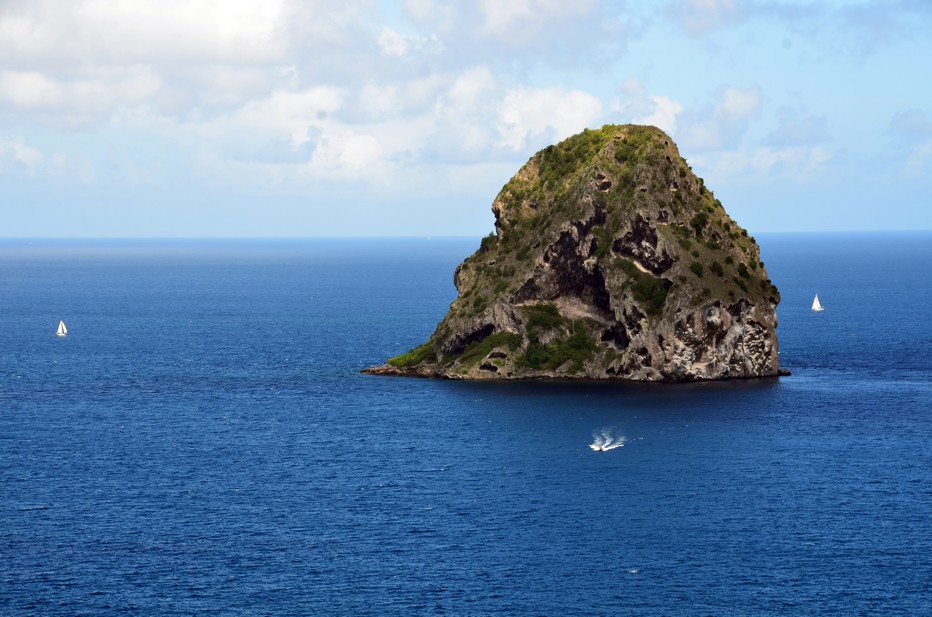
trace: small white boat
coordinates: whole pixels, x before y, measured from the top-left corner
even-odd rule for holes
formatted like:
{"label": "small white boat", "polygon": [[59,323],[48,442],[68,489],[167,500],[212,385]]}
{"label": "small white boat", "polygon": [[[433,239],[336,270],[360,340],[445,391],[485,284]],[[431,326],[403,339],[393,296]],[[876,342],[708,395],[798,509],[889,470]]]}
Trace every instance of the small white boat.
{"label": "small white boat", "polygon": [[57,332],[55,333],[59,336],[66,336],[67,334],[67,329],[65,324],[61,319],[60,321]]}
{"label": "small white boat", "polygon": [[816,294],[812,303],[811,310],[815,312],[819,312],[824,311],[824,307],[822,306],[820,302],[817,294]]}

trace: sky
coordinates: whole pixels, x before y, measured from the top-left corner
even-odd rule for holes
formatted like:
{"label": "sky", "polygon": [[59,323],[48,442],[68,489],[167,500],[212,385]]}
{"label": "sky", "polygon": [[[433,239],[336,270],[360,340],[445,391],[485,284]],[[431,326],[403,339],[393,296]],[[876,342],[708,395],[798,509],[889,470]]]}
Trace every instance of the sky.
{"label": "sky", "polygon": [[217,237],[482,236],[493,230],[491,203],[502,186],[538,150],[587,128],[626,123],[651,124],[663,129],[737,222],[752,232],[911,230],[932,228],[932,0],[673,0],[665,1],[535,0],[151,0],[0,0],[0,237]]}

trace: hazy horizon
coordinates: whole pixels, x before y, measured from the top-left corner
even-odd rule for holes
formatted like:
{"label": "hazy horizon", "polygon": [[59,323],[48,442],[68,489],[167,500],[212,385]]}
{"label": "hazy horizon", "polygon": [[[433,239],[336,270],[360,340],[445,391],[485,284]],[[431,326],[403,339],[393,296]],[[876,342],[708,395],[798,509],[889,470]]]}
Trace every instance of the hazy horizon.
{"label": "hazy horizon", "polygon": [[[263,236],[193,236],[176,235],[172,236],[0,236],[0,241],[100,241],[104,242],[135,241],[171,242],[198,241],[271,241],[342,240],[462,240],[477,241],[487,234],[461,235],[451,234],[412,235],[396,234],[394,235],[345,235]],[[932,234],[932,228],[926,229],[845,230],[779,231],[758,231],[748,230],[750,235],[757,237],[801,235],[799,236],[822,235],[830,236],[859,235],[919,235]]]}

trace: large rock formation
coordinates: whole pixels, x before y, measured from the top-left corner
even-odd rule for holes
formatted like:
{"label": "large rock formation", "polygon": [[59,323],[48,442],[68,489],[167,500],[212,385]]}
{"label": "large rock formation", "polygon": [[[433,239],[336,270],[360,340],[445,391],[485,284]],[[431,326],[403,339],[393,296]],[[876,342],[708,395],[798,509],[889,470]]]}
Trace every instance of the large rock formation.
{"label": "large rock formation", "polygon": [[771,376],[779,373],[776,332],[779,292],[769,280],[754,239],[728,216],[721,204],[692,171],[669,137],[654,127],[624,125],[586,131],[536,153],[503,188],[494,201],[495,233],[483,239],[478,250],[456,269],[454,280],[460,295],[428,341],[368,373],[476,379],[573,378],[655,381],[687,381]]}

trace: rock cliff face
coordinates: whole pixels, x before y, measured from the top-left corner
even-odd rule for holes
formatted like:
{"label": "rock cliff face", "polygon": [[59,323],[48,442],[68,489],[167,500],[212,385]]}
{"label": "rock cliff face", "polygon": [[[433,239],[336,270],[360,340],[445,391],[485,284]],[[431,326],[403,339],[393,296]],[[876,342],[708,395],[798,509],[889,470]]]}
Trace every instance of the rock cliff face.
{"label": "rock cliff face", "polygon": [[754,240],[726,214],[721,204],[691,170],[668,135],[653,127],[625,125],[584,132],[536,153],[503,188],[494,201],[495,232],[482,240],[480,248],[456,269],[454,279],[459,295],[428,341],[368,373],[473,379],[577,378],[649,381],[689,381],[770,376],[779,374],[776,333],[779,292],[769,280]]}

